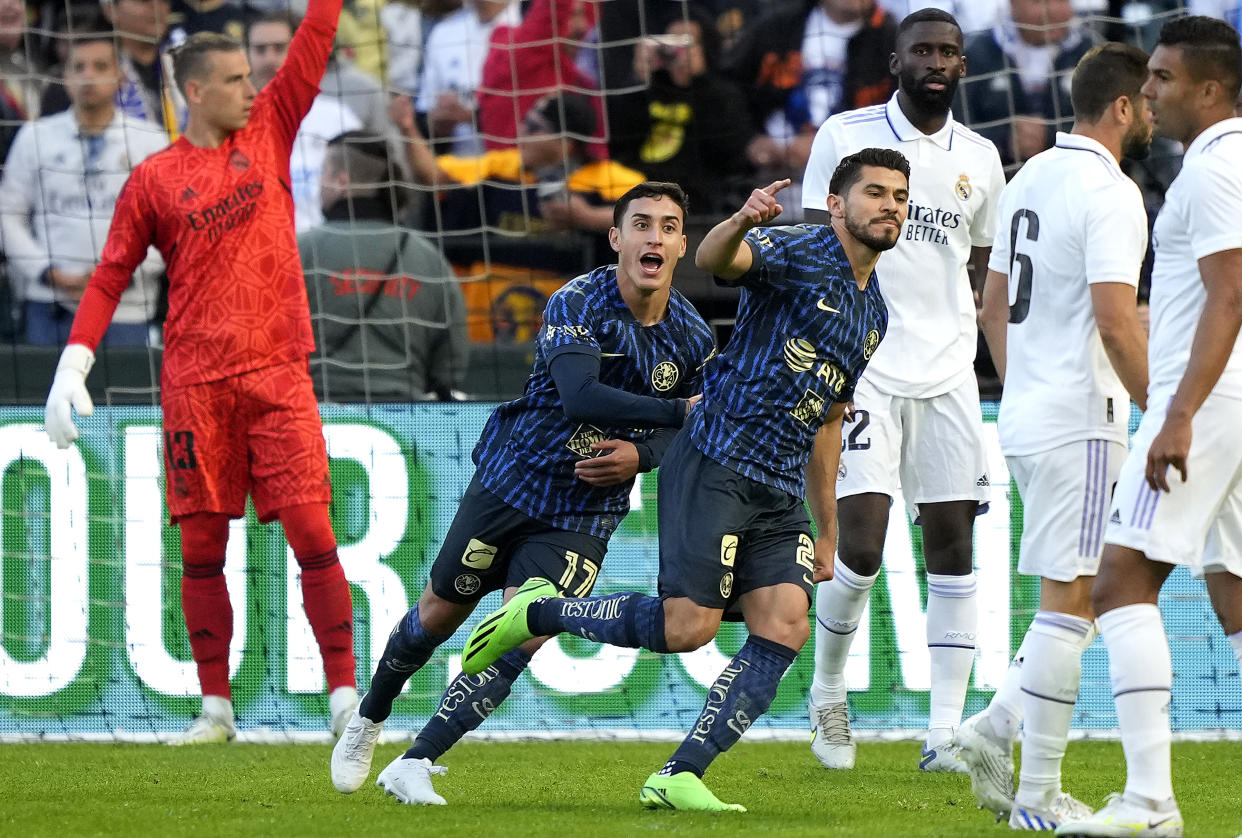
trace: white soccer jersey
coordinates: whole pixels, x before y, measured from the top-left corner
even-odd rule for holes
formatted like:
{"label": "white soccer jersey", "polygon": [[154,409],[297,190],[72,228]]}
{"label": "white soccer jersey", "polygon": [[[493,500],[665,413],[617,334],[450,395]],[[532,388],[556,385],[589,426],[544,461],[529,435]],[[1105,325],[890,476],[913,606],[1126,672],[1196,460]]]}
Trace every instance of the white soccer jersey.
{"label": "white soccer jersey", "polygon": [[291,189],[295,210],[295,228],[299,234],[323,222],[321,200],[321,178],[328,142],[341,134],[363,128],[363,124],[350,108],[334,97],[320,93],[313,101],[310,109],[300,124],[291,152],[290,169]]}
{"label": "white soccer jersey", "polygon": [[[57,301],[72,311],[78,306],[41,280],[49,267],[76,274],[91,272],[101,254],[119,194],[135,165],[169,145],[167,135],[155,124],[123,115],[118,108],[111,123],[95,138],[81,136],[72,109],[21,126],[10,150],[0,191],[0,241],[19,300],[39,302]],[[114,316],[115,323],[142,323],[154,314],[163,260],[152,247],[122,294]]]}
{"label": "white soccer jersey", "polygon": [[[1151,316],[1149,350],[1150,400],[1172,397],[1186,369],[1191,347],[1206,297],[1197,262],[1203,257],[1242,246],[1242,119],[1232,118],[1214,124],[1202,132],[1186,150],[1181,171],[1170,186],[1153,229],[1154,262],[1150,300]],[[1231,398],[1242,398],[1242,341],[1235,343],[1228,364],[1211,392]]]}
{"label": "white soccer jersey", "polygon": [[995,207],[1005,183],[1000,157],[992,143],[949,117],[942,130],[926,136],[906,119],[894,95],[887,103],[834,115],[821,126],[815,138],[803,182],[802,199],[804,208],[826,210],[829,180],[841,158],[867,147],[893,148],[905,154],[911,165],[909,215],[896,247],[880,256],[876,270],[889,313],[888,332],[863,374],[877,389],[889,394],[923,399],[949,392],[972,374],[977,345],[976,309],[967,271],[972,246],[990,247],[995,231]]}
{"label": "white soccer jersey", "polygon": [[1141,193],[1103,144],[1082,135],[1058,133],[1055,146],[1029,159],[1003,192],[989,268],[1008,276],[1009,319],[1006,343],[1006,373],[997,429],[1004,454],[1011,456],[1034,454],[1072,442],[1092,439],[1128,442],[1129,396],[1105,353],[1093,313],[1089,284],[1108,282],[1137,286],[1147,241],[1147,221]]}

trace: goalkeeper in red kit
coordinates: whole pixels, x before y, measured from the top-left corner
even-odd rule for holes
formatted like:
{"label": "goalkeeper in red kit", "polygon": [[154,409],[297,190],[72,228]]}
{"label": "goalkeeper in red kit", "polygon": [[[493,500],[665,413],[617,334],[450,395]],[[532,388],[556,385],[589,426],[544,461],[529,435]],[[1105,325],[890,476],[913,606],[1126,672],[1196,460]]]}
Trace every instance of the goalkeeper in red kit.
{"label": "goalkeeper in red kit", "polygon": [[78,438],[71,407],[86,416],[93,408],[84,382],[120,296],[152,244],[164,255],[169,279],[169,302],[161,376],[166,494],[171,520],[180,527],[183,565],[182,605],[203,695],[202,713],[177,741],[181,743],[223,742],[236,736],[228,667],[233,617],[223,572],[229,519],[242,517],[248,493],[262,522],[279,519],[300,567],[304,606],[324,660],[334,730],[339,733],[356,704],[351,601],[327,510],[331,495],[325,440],[308,369],[308,356],[314,347],[305,286],[296,246],[290,180],[290,154],[295,135],[316,94],[329,56],[343,0],[312,0],[282,68],[258,96],[242,45],[223,35],[202,32],[191,37],[173,56],[174,77],[188,104],[188,122],[180,140],[136,166],[121,193],[103,253],[80,304],[48,398],[44,425],[53,442],[66,449]]}

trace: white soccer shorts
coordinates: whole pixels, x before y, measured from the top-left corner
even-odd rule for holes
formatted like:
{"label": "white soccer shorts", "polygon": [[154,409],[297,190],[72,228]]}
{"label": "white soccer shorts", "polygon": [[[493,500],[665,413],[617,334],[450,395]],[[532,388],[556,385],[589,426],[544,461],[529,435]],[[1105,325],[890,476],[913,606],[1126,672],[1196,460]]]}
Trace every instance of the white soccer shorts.
{"label": "white soccer shorts", "polygon": [[893,497],[899,487],[912,514],[916,514],[918,504],[965,500],[987,503],[991,494],[982,429],[982,418],[976,379],[972,374],[953,390],[931,398],[907,398],[879,392],[865,377],[859,381],[854,396],[855,416],[843,425],[843,443],[837,487],[838,498],[861,493],[879,493]]}
{"label": "white soccer shorts", "polygon": [[1098,572],[1106,522],[1114,486],[1127,454],[1127,447],[1120,442],[1099,439],[1074,441],[1037,454],[1005,457],[1021,496],[1023,523],[1018,569],[1020,573],[1069,583],[1080,576],[1094,576]]}
{"label": "white soccer shorts", "polygon": [[1187,566],[1195,573],[1225,571],[1242,577],[1242,447],[1237,436],[1242,424],[1242,401],[1210,394],[1192,421],[1192,442],[1187,462],[1188,478],[1184,484],[1177,469],[1170,468],[1167,477],[1171,492],[1154,491],[1146,484],[1145,473],[1149,445],[1163,425],[1169,401],[1167,394],[1159,398],[1149,398],[1149,407],[1132,441],[1131,453],[1122,468],[1110,510],[1105,542],[1135,549],[1155,561]]}

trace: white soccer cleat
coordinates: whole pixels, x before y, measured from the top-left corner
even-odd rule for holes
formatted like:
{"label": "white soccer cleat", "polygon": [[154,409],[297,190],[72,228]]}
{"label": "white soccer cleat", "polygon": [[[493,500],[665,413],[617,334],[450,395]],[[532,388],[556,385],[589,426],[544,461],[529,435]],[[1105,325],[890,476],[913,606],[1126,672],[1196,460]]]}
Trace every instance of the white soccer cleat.
{"label": "white soccer cleat", "polygon": [[827,769],[840,770],[849,770],[855,767],[857,746],[853,739],[849,718],[848,703],[838,702],[821,708],[812,703],[807,704],[812,725],[811,750],[820,763]]}
{"label": "white soccer cleat", "polygon": [[354,709],[350,715],[342,733],[333,749],[330,766],[332,782],[337,791],[347,794],[357,791],[368,778],[376,745],[383,727],[383,722],[376,723],[362,717]]}
{"label": "white soccer cleat", "polygon": [[959,757],[959,748],[950,737],[934,745],[929,741],[924,744],[920,757],[919,770],[934,773],[968,773],[968,767]]}
{"label": "white soccer cleat", "polygon": [[202,702],[202,713],[192,721],[185,731],[170,743],[175,746],[224,743],[234,740],[236,736],[232,701],[219,696],[204,696]]}
{"label": "white soccer cleat", "polygon": [[356,687],[339,687],[330,694],[329,700],[330,720],[330,728],[334,736],[339,738],[360,703]]}
{"label": "white soccer cleat", "polygon": [[1062,824],[1084,820],[1092,816],[1093,810],[1088,806],[1065,792],[1061,792],[1039,805],[1031,805],[1015,802],[1009,817],[1009,825],[1012,830],[1027,831],[1052,831]]}
{"label": "white soccer cleat", "polygon": [[970,773],[972,787],[980,808],[988,809],[1000,817],[1008,816],[1013,806],[1014,797],[1012,747],[1010,743],[996,735],[986,710],[967,719],[957,731],[952,741],[958,748],[958,757]]}
{"label": "white soccer cleat", "polygon": [[1104,807],[1088,817],[1063,823],[1056,830],[1056,836],[1072,836],[1076,838],[1183,838],[1184,822],[1174,798],[1159,802],[1126,794],[1112,794]]}
{"label": "white soccer cleat", "polygon": [[409,805],[446,805],[446,800],[434,791],[431,781],[432,774],[443,775],[447,773],[447,768],[434,765],[427,759],[409,759],[402,756],[390,763],[378,776],[376,785],[382,788],[400,802]]}

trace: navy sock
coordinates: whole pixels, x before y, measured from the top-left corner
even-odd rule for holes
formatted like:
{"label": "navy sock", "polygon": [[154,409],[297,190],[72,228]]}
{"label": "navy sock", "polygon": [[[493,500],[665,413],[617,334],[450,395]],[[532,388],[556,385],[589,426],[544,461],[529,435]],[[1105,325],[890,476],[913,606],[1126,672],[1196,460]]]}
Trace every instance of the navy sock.
{"label": "navy sock", "polygon": [[371,679],[370,689],[360,702],[358,714],[373,722],[385,721],[391,713],[393,702],[400,693],[408,679],[423,666],[437,647],[447,640],[451,635],[432,635],[424,629],[418,617],[418,607],[417,602],[391,632],[382,656]]}
{"label": "navy sock", "polygon": [[668,653],[664,624],[663,599],[630,592],[625,592],[606,596],[580,599],[551,597],[532,603],[527,610],[528,629],[536,636],[549,636],[564,632],[571,633],[595,642],[630,648],[644,648],[660,653]]}
{"label": "navy sock", "polygon": [[437,760],[467,733],[477,728],[501,703],[510,693],[512,684],[530,663],[530,657],[519,648],[511,650],[478,675],[459,674],[444,693],[438,709],[418,734],[414,743],[404,754],[405,758]]}
{"label": "navy sock", "polygon": [[767,710],[775,696],[782,676],[798,655],[795,649],[752,635],[709,689],[706,704],[694,728],[659,773],[667,775],[689,771],[701,777],[714,758],[732,746],[761,714]]}

